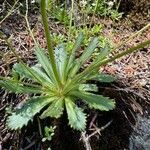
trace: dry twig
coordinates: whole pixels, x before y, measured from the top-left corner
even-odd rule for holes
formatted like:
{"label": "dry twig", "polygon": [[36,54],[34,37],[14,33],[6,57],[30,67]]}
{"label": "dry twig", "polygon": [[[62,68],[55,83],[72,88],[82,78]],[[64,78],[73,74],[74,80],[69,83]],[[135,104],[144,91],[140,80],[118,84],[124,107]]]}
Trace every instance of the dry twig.
{"label": "dry twig", "polygon": [[87,150],[92,150],[90,143],[90,138],[98,133],[99,135],[100,133],[100,132],[107,128],[112,122],[114,120],[109,121],[105,126],[104,126],[100,128],[98,128],[96,127],[95,131],[89,135],[85,133],[87,132],[86,131],[81,133],[81,137],[80,140],[82,140],[86,149]]}

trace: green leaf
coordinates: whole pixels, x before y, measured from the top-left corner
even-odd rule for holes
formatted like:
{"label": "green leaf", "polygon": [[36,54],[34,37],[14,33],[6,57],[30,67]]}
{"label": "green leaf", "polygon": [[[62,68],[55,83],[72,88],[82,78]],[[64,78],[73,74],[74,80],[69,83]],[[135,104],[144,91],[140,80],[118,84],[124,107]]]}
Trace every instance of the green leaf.
{"label": "green leaf", "polygon": [[32,71],[26,64],[26,67],[22,64],[21,63],[17,63],[13,65],[13,69],[22,77],[29,78],[30,79],[34,79],[33,75],[29,72],[26,68],[27,67]]}
{"label": "green leaf", "polygon": [[79,61],[81,64],[79,65],[81,65],[88,59],[89,59],[92,54],[98,45],[99,41],[98,42],[98,38],[93,38],[93,39],[88,46],[79,59]]}
{"label": "green leaf", "polygon": [[56,81],[54,75],[53,70],[52,72],[52,67],[49,59],[45,53],[44,50],[45,49],[37,48],[35,49],[35,53],[39,62],[40,65],[41,63],[42,67],[42,69],[43,67],[45,71],[51,79],[55,82]]}
{"label": "green leaf", "polygon": [[68,116],[69,124],[71,127],[77,130],[84,131],[86,127],[86,115],[84,114],[82,109],[76,106],[70,98],[66,98],[65,101],[66,108]]}
{"label": "green leaf", "polygon": [[16,81],[20,80],[20,76],[12,67],[12,73],[11,71],[12,79]]}
{"label": "green leaf", "polygon": [[48,81],[51,85],[52,83],[52,81],[49,76],[47,76],[46,72],[42,69],[44,68],[41,68],[39,64],[37,64],[31,68],[34,70],[35,74],[37,74],[41,80],[43,82],[41,83],[46,82],[47,83]]}
{"label": "green leaf", "polygon": [[98,87],[94,84],[80,84],[79,86],[79,90],[82,91],[90,91],[97,92],[98,91]]}
{"label": "green leaf", "polygon": [[25,78],[30,79],[36,81],[41,84],[45,83],[46,85],[47,83],[48,82],[44,80],[46,79],[42,77],[41,74],[40,74],[32,68],[26,65],[27,64],[18,63],[13,66],[14,71],[15,71],[19,74],[21,78]]}
{"label": "green leaf", "polygon": [[117,79],[111,75],[101,73],[101,74],[94,75],[90,77],[90,80],[95,80],[100,82],[104,82],[108,83],[113,82]]}
{"label": "green leaf", "polygon": [[10,79],[2,79],[4,80],[0,80],[0,86],[12,92],[19,93],[33,93],[35,94],[44,92],[43,90],[42,92],[42,87],[38,86],[40,87],[36,86],[32,85],[34,86],[30,85],[32,86],[26,86],[22,84],[24,83],[17,82],[15,79],[15,81]]}
{"label": "green leaf", "polygon": [[80,32],[75,43],[70,56],[67,68],[68,68],[68,70],[71,68],[73,63],[75,59],[75,54],[77,50],[81,47],[81,43],[82,43],[84,37],[82,32]]}
{"label": "green leaf", "polygon": [[107,57],[111,52],[111,48],[109,43],[106,43],[104,47],[100,49],[102,50],[100,51],[98,56],[94,62],[93,63],[96,61],[97,63],[97,61],[101,61]]}
{"label": "green leaf", "polygon": [[70,94],[72,94],[77,97],[80,98],[87,103],[88,103],[91,108],[98,109],[103,111],[107,111],[111,110],[115,108],[115,102],[114,100],[107,97],[101,96],[103,95],[98,95],[87,92],[79,92],[75,91]]}
{"label": "green leaf", "polygon": [[67,62],[66,64],[67,60],[67,54],[65,49],[64,44],[62,44],[58,45],[55,49],[55,58],[57,65],[58,70],[61,77],[61,79],[64,75],[66,66]]}
{"label": "green leaf", "polygon": [[58,98],[52,102],[48,108],[44,111],[40,117],[42,119],[43,119],[50,116],[51,117],[59,118],[63,113],[64,106],[64,102],[63,99]]}
{"label": "green leaf", "polygon": [[[48,77],[46,73],[42,69],[39,64],[34,65],[36,66],[31,67],[31,68],[26,65],[26,67],[22,64],[18,63],[16,64],[15,64],[13,68],[20,76],[20,77],[24,77],[30,79],[35,80],[41,84],[45,85],[50,86],[52,82],[50,78],[51,77]],[[25,68],[28,67],[28,70]],[[31,73],[32,71],[32,75]]]}
{"label": "green leaf", "polygon": [[34,115],[38,113],[41,109],[49,103],[53,101],[55,99],[52,97],[44,96],[42,97],[36,97],[32,98],[25,103],[21,109],[17,109],[15,113],[14,111],[11,116],[9,116],[7,120],[7,124],[8,128],[16,130],[17,129],[21,129],[25,124],[26,126],[28,122],[33,119]]}
{"label": "green leaf", "polygon": [[76,60],[76,63],[70,74],[71,77],[73,77],[84,63],[88,58],[89,60],[91,56],[98,44],[98,38],[93,38],[93,39],[90,43],[88,47],[86,48],[85,53],[84,51],[80,58]]}

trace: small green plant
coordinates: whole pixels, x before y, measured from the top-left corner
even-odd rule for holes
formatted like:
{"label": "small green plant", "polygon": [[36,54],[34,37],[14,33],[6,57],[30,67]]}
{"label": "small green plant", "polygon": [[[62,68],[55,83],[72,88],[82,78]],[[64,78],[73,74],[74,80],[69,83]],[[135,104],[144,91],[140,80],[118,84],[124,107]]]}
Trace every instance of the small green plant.
{"label": "small green plant", "polygon": [[[44,137],[42,138],[42,142],[47,142],[48,141],[49,143],[52,139],[55,133],[54,134],[56,127],[57,126],[52,126],[48,127],[46,125],[44,128]],[[51,150],[51,149],[50,145],[47,150]]]}
{"label": "small green plant", "polygon": [[116,21],[114,20],[119,20],[122,16],[123,13],[119,12],[118,9],[121,1],[118,2],[118,3],[114,1],[102,0],[95,0],[94,2],[89,0],[87,3],[86,9],[87,11],[87,13],[92,13],[90,14],[94,13],[96,15],[104,16],[104,17],[108,16],[109,17],[113,20]]}
{"label": "small green plant", "polygon": [[88,24],[88,23],[90,20],[91,13],[94,16],[98,15],[99,16],[110,17],[113,21],[118,20],[121,18],[123,13],[118,11],[119,6],[121,1],[116,2],[118,1],[100,0],[94,0],[96,1],[90,0],[81,0],[78,2],[77,0],[67,1],[68,0],[62,1],[57,1],[47,0],[47,7],[46,7],[50,15],[56,19],[61,23],[67,26],[69,25],[69,22],[71,18],[72,18],[74,25],[84,24]]}
{"label": "small green plant", "polygon": [[42,138],[42,142],[49,141],[51,141],[53,136],[54,136],[54,131],[56,128],[56,126],[52,127],[52,126],[49,127],[45,126],[44,129],[44,137]]}
{"label": "small green plant", "polygon": [[69,25],[69,16],[67,11],[67,7],[66,4],[67,6],[66,2],[62,3],[56,1],[48,0],[47,0],[46,7],[46,8],[51,15],[53,17],[59,21],[59,22],[64,24],[65,25]]}
{"label": "small green plant", "polygon": [[83,27],[85,28],[72,26],[71,29],[70,38],[68,42],[66,43],[67,39],[68,41],[68,37],[67,35],[59,34],[61,33],[56,34],[58,33],[53,33],[52,36],[54,45],[58,45],[60,43],[64,43],[66,47],[66,50],[70,53],[72,50],[74,44],[76,40],[76,36],[77,37],[79,32],[82,32],[85,38],[83,39],[82,44],[83,47],[87,46],[90,41],[91,37],[94,37],[98,35],[99,44],[100,47],[104,48],[106,44],[111,46],[112,45],[110,40],[105,37],[101,35],[99,35],[102,31],[103,27],[102,25],[94,25],[90,30],[87,26]]}
{"label": "small green plant", "polygon": [[110,12],[110,16],[114,22],[116,19],[117,21],[122,18],[123,13],[120,13],[116,10],[111,10]]}
{"label": "small green plant", "polygon": [[[84,34],[80,33],[72,49],[72,53],[68,55],[64,45],[63,44],[59,45],[54,49],[48,25],[48,21],[45,8],[46,0],[41,0],[41,13],[43,22],[43,26],[45,30],[45,34],[47,42],[48,55],[46,54],[44,49],[40,48],[36,41],[35,42],[36,45],[35,52],[38,62],[38,63],[32,66],[29,66],[23,62],[13,48],[12,50],[18,59],[19,63],[14,64],[11,77],[0,77],[0,86],[6,89],[16,93],[27,93],[31,96],[22,107],[15,110],[10,115],[7,120],[7,124],[10,129],[19,129],[28,124],[29,120],[30,122],[37,113],[41,113],[40,118],[43,119],[47,117],[52,117],[59,118],[63,113],[64,109],[66,110],[70,126],[75,129],[80,131],[85,130],[86,126],[86,115],[83,109],[77,105],[77,101],[81,100],[91,108],[96,109],[103,111],[107,111],[111,110],[115,108],[115,100],[103,96],[98,93],[98,89],[96,84],[89,84],[88,81],[93,80],[103,82],[111,82],[115,79],[111,76],[103,74],[98,72],[99,68],[100,67],[121,57],[147,45],[150,44],[150,40],[144,42],[138,45],[116,55],[112,57],[108,57],[112,50],[107,45],[103,48],[101,48],[99,54],[93,61],[90,65],[81,72],[82,67],[86,61],[90,59],[94,51],[97,47],[99,42],[98,38],[93,38],[89,44],[80,57],[76,58],[76,51],[81,48],[81,44],[83,40],[83,35]],[[9,41],[6,42],[11,48]]]}

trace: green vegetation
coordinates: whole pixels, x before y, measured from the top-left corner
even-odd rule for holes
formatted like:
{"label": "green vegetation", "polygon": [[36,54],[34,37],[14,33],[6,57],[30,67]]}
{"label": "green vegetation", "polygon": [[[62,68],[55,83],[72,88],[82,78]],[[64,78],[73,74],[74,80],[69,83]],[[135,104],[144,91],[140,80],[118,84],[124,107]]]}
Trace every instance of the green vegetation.
{"label": "green vegetation", "polygon": [[[46,7],[50,14],[56,19],[62,23],[66,24],[64,25],[69,25],[69,21],[71,16],[68,14],[71,14],[71,8],[70,8],[73,2],[74,8],[74,21],[76,20],[85,19],[84,17],[86,17],[86,19],[92,14],[98,15],[104,17],[109,17],[113,20],[119,20],[122,16],[123,13],[119,12],[118,9],[121,1],[117,2],[106,0],[79,0],[81,1],[76,0],[70,1],[70,2],[66,0],[63,2],[48,0],[47,1],[47,7]],[[77,19],[78,18],[80,19]]]}
{"label": "green vegetation", "polygon": [[[101,35],[100,35],[102,31],[103,28],[102,25],[96,25],[94,26],[89,30],[89,29],[86,25],[84,28],[80,27],[77,28],[73,26],[71,27],[71,31],[69,39],[69,42],[68,40],[68,36],[66,36],[62,34],[53,33],[52,36],[54,45],[58,45],[60,43],[64,43],[65,47],[66,45],[66,49],[69,53],[71,52],[77,37],[79,32],[84,34],[84,38],[82,42],[82,47],[88,46],[89,41],[90,43],[91,37],[99,36],[98,37],[98,42],[99,40],[98,47],[104,48],[107,44],[107,48],[108,46],[112,47],[112,42],[111,44],[110,40],[105,37]],[[97,50],[95,50],[94,54],[98,55],[99,53],[99,51]],[[67,40],[67,44],[66,42]]]}
{"label": "green vegetation", "polygon": [[[150,40],[144,42],[138,45],[116,55],[110,58],[108,57],[112,50],[107,44],[102,48],[98,48],[99,38],[93,38],[79,58],[76,58],[76,52],[81,48],[86,47],[81,45],[84,40],[83,32],[79,34],[70,54],[68,54],[66,49],[64,45],[60,44],[54,48],[52,38],[49,29],[48,25],[48,21],[45,8],[46,2],[45,0],[41,0],[41,12],[43,24],[44,29],[47,42],[48,56],[45,52],[35,41],[35,52],[38,62],[38,63],[32,66],[29,66],[22,61],[11,46],[11,45],[8,39],[7,42],[13,52],[16,56],[19,62],[13,66],[12,73],[12,77],[0,77],[0,86],[12,92],[17,93],[28,93],[31,97],[23,106],[23,107],[11,112],[11,114],[7,120],[7,124],[10,129],[17,129],[21,128],[29,123],[37,113],[41,113],[40,118],[43,119],[47,117],[51,117],[58,118],[63,114],[64,108],[67,112],[70,127],[82,131],[86,129],[86,115],[83,109],[77,105],[77,101],[81,100],[91,108],[97,109],[103,111],[107,111],[111,110],[115,108],[115,100],[103,96],[98,93],[98,89],[96,84],[90,84],[86,81],[93,80],[103,82],[111,82],[115,80],[112,76],[103,74],[98,72],[99,68],[100,67],[114,60],[139,49],[144,47],[149,44],[150,44]],[[95,56],[95,58],[91,64],[81,72],[81,68],[92,56],[96,48],[99,50],[99,55]],[[85,46],[88,42],[84,42]]]}
{"label": "green vegetation", "polygon": [[53,136],[54,136],[54,131],[56,128],[56,126],[52,127],[53,126],[47,127],[46,125],[44,129],[45,133],[45,134],[42,140],[43,142],[47,141],[51,141]]}
{"label": "green vegetation", "polygon": [[49,16],[50,16],[58,22],[63,24],[64,26],[65,24],[66,29],[69,30],[68,34],[66,35],[60,32],[61,33],[53,33],[52,36],[54,45],[58,45],[60,43],[65,43],[67,51],[70,52],[72,49],[79,32],[82,32],[84,35],[83,46],[87,46],[90,41],[91,37],[93,37],[98,36],[99,40],[99,46],[103,49],[107,43],[111,48],[112,44],[110,40],[105,38],[104,36],[100,35],[104,27],[100,24],[93,25],[93,19],[94,15],[106,17],[110,17],[113,21],[118,20],[121,18],[122,14],[118,12],[118,7],[119,9],[120,2],[111,2],[107,0],[97,0],[93,1],[89,0],[75,1],[66,1],[62,2],[58,1],[47,0],[46,6]]}

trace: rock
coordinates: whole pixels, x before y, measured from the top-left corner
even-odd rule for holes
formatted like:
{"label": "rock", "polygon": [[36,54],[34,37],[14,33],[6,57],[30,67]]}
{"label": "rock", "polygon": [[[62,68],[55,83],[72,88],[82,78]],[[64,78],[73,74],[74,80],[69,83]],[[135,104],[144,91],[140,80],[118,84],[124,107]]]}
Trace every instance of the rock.
{"label": "rock", "polygon": [[144,117],[139,115],[138,117],[138,121],[136,126],[129,140],[130,140],[129,146],[129,150],[150,150],[150,117],[148,117],[144,116]]}

